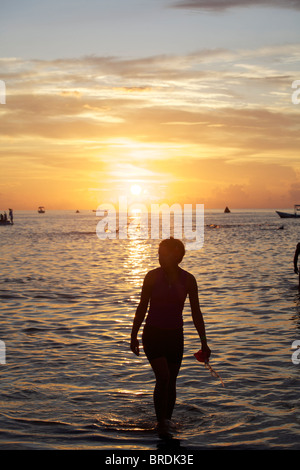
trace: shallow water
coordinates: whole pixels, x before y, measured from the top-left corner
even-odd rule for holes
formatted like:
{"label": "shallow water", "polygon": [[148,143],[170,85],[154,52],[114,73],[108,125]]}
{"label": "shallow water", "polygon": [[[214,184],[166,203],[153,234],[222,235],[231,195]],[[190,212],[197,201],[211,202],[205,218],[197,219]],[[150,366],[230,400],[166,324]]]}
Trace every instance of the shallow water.
{"label": "shallow water", "polygon": [[[0,449],[156,449],[159,441],[156,434],[152,395],[154,383],[152,371],[143,353],[137,359],[129,349],[130,331],[144,276],[148,270],[157,266],[157,239],[99,240],[96,234],[97,216],[91,211],[47,211],[44,215],[35,212],[15,211],[15,226],[0,227],[1,246],[0,307],[1,340],[6,344],[6,364],[0,364],[1,379],[0,400]],[[187,252],[181,266],[194,274],[198,281],[199,295],[212,354],[211,365],[222,377],[225,387],[192,357],[200,346],[191,318],[187,300],[184,312],[185,347],[183,364],[178,379],[177,401],[174,417],[181,446],[188,449],[300,449],[300,366],[292,362],[292,342],[300,339],[300,302],[297,277],[293,272],[293,258],[296,244],[299,240],[300,220],[280,220],[274,211],[235,211],[228,215],[220,211],[205,211],[205,240],[202,250]]]}

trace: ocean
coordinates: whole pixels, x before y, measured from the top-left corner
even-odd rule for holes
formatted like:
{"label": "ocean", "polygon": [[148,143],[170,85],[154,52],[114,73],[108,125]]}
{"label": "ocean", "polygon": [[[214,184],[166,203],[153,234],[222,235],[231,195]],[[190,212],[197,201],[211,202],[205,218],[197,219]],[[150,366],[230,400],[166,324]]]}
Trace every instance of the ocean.
{"label": "ocean", "polygon": [[[1,226],[0,321],[1,360],[0,415],[0,450],[154,450],[159,447],[153,403],[154,376],[143,351],[138,358],[129,349],[131,328],[145,273],[158,266],[158,240],[139,238],[138,233],[130,239],[98,239],[96,228],[99,219],[93,211],[46,211],[45,215],[33,211],[14,211],[14,226]],[[300,340],[300,301],[297,276],[292,268],[296,245],[299,241],[300,220],[282,219],[272,210],[233,210],[229,215],[220,210],[205,210],[203,247],[198,250],[188,250],[180,266],[191,272],[197,278],[200,303],[206,326],[208,343],[212,351],[210,365],[220,374],[225,386],[194,358],[194,354],[200,347],[200,342],[192,322],[188,299],[184,309],[185,348],[183,361],[177,384],[177,400],[173,417],[176,427],[175,437],[182,448],[189,450],[215,449],[248,450],[300,450],[300,366],[296,350],[292,348],[293,341]]]}

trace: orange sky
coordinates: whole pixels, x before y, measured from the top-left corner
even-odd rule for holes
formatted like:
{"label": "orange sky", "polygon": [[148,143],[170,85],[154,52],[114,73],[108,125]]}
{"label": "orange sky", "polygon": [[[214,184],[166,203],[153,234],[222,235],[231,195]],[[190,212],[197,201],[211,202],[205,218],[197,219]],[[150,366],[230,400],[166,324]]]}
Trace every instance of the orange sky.
{"label": "orange sky", "polygon": [[299,78],[299,44],[287,43],[281,31],[273,45],[249,43],[248,47],[223,47],[221,36],[218,48],[196,44],[192,52],[166,53],[128,57],[101,55],[85,55],[56,59],[41,57],[35,59],[4,56],[0,61],[0,78],[6,83],[6,104],[0,104],[1,134],[0,158],[1,162],[0,209],[36,209],[40,204],[49,209],[95,209],[99,203],[116,201],[119,196],[130,194],[130,187],[134,182],[141,185],[140,202],[204,203],[207,208],[288,208],[300,202],[300,159],[299,106],[291,103],[292,82]]}

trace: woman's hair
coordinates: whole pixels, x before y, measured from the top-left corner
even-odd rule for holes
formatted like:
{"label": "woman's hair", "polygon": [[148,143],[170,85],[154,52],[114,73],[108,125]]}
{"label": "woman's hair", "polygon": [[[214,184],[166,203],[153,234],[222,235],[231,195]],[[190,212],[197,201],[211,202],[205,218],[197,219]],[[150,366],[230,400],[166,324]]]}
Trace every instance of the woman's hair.
{"label": "woman's hair", "polygon": [[170,237],[170,239],[166,239],[162,241],[159,245],[159,251],[161,247],[162,248],[173,253],[176,257],[178,263],[180,263],[182,260],[185,254],[185,249],[184,245],[181,240]]}

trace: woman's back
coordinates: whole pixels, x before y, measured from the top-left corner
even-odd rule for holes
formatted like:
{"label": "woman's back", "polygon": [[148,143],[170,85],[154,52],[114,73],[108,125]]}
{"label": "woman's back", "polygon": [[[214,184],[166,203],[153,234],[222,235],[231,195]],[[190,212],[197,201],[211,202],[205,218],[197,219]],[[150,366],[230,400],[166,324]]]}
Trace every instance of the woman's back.
{"label": "woman's back", "polygon": [[188,291],[188,272],[178,267],[178,273],[176,279],[170,281],[164,269],[160,267],[152,271],[153,279],[153,283],[150,300],[150,306],[148,315],[145,324],[161,328],[181,328],[183,325],[182,311],[183,311],[184,304]]}

